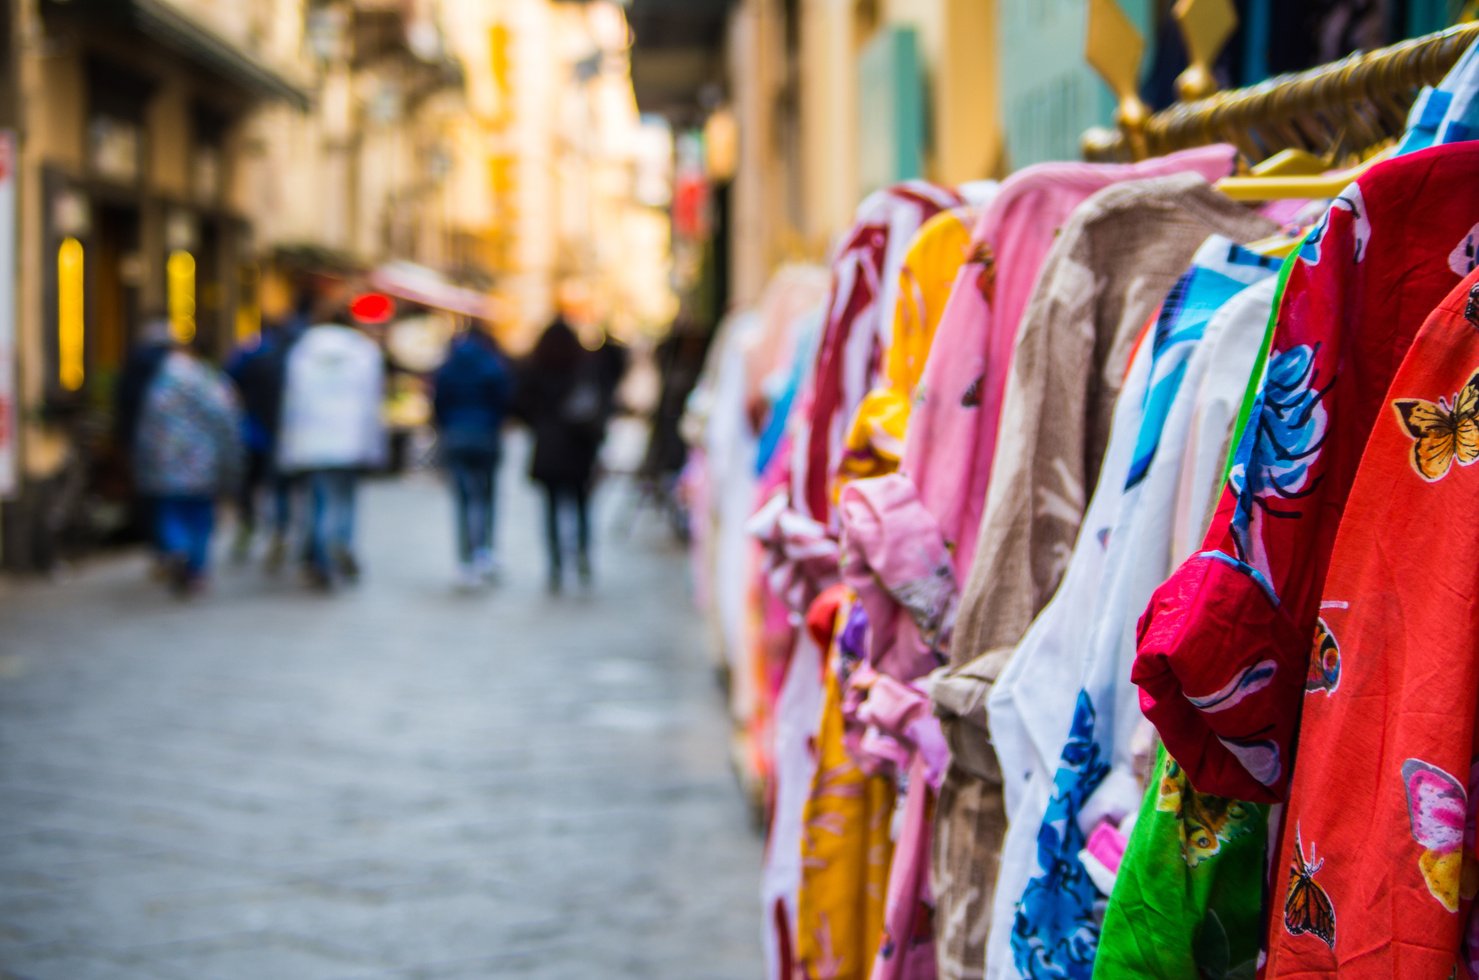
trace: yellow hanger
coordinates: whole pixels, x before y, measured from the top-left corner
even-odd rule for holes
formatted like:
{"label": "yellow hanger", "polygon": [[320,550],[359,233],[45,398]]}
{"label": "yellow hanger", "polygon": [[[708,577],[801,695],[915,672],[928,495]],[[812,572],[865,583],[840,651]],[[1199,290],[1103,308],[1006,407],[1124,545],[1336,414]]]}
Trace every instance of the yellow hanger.
{"label": "yellow hanger", "polygon": [[1299,149],[1286,149],[1251,167],[1250,175],[1256,177],[1311,175],[1323,174],[1330,169],[1330,161],[1307,151]]}
{"label": "yellow hanger", "polygon": [[1334,198],[1352,182],[1378,163],[1388,158],[1392,153],[1390,146],[1354,167],[1339,171],[1315,175],[1283,174],[1264,176],[1234,176],[1221,179],[1215,184],[1216,188],[1234,200],[1248,202],[1295,199],[1316,200]]}

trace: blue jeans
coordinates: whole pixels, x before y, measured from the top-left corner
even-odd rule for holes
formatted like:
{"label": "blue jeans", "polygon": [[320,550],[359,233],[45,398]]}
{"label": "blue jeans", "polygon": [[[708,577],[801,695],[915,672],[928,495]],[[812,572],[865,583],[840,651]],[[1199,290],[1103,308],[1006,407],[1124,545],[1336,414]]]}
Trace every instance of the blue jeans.
{"label": "blue jeans", "polygon": [[307,475],[311,506],[308,524],[307,560],[315,567],[326,574],[332,573],[335,560],[352,555],[355,523],[356,493],[359,476],[357,472],[345,469],[313,471]]}
{"label": "blue jeans", "polygon": [[453,487],[459,558],[465,564],[472,562],[479,554],[491,555],[493,547],[496,506],[496,482],[497,456],[453,455],[446,462]]}
{"label": "blue jeans", "polygon": [[186,570],[191,577],[202,575],[208,566],[210,541],[214,530],[215,504],[210,497],[173,496],[158,498],[156,502],[156,538],[159,549],[166,558],[182,560]]}
{"label": "blue jeans", "polygon": [[265,488],[268,494],[270,529],[274,537],[286,536],[291,520],[291,483],[288,478],[276,473],[271,452],[253,451],[249,455],[246,475],[239,488],[237,506],[242,527],[247,536],[255,532],[259,515],[259,496]]}
{"label": "blue jeans", "polygon": [[545,484],[546,504],[546,537],[552,578],[559,578],[565,551],[564,514],[573,512],[575,525],[575,548],[581,574],[586,575],[589,567],[590,532],[589,511],[589,487],[577,482]]}

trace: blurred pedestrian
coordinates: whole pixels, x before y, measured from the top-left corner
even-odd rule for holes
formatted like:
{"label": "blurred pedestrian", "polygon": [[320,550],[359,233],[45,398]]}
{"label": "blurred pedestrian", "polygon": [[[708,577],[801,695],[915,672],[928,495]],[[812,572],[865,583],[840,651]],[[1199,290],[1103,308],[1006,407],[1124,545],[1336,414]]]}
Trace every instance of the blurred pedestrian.
{"label": "blurred pedestrian", "polygon": [[434,375],[433,417],[439,440],[439,452],[453,487],[458,539],[459,585],[470,589],[495,577],[499,570],[495,549],[496,475],[502,452],[502,428],[512,395],[513,378],[495,338],[477,325],[452,340],[446,360]]}
{"label": "blurred pedestrian", "polygon": [[589,498],[598,454],[611,412],[613,388],[605,382],[604,362],[583,347],[569,323],[558,316],[544,331],[527,360],[518,383],[517,412],[533,431],[534,445],[530,477],[544,488],[546,503],[546,535],[549,563],[548,571],[550,591],[561,590],[566,547],[564,527],[567,515],[574,519],[576,570],[582,585],[591,582]]}
{"label": "blurred pedestrian", "polygon": [[287,355],[308,324],[310,296],[304,294],[294,311],[281,321],[265,328],[255,340],[238,348],[228,361],[225,369],[237,386],[244,408],[243,437],[248,459],[237,499],[238,528],[232,554],[239,562],[247,557],[258,526],[263,496],[267,497],[270,540],[266,564],[271,571],[280,567],[287,554],[287,539],[292,517],[292,483],[279,472],[276,460],[278,432],[280,427]]}
{"label": "blurred pedestrian", "polygon": [[321,321],[306,329],[287,353],[276,460],[281,475],[300,478],[310,496],[304,552],[305,570],[312,584],[327,589],[339,580],[356,581],[361,571],[354,547],[357,486],[362,472],[383,466],[386,456],[386,434],[381,415],[385,368],[380,346],[352,325],[347,311],[331,307],[333,314],[317,317]]}
{"label": "blurred pedestrian", "polygon": [[134,470],[139,489],[153,500],[156,544],[162,554],[172,587],[182,595],[199,591],[206,582],[217,498],[234,490],[242,469],[241,413],[236,396],[224,374],[182,345],[169,348],[142,391],[132,449]]}
{"label": "blurred pedestrian", "polygon": [[[163,560],[156,535],[155,503],[139,485],[138,475],[133,469],[133,456],[140,416],[146,392],[172,348],[168,319],[162,315],[151,315],[143,318],[137,337],[124,362],[114,392],[114,443],[127,473],[126,479],[133,493],[131,525],[133,529],[146,532],[156,560]],[[164,572],[159,566],[155,571]]]}

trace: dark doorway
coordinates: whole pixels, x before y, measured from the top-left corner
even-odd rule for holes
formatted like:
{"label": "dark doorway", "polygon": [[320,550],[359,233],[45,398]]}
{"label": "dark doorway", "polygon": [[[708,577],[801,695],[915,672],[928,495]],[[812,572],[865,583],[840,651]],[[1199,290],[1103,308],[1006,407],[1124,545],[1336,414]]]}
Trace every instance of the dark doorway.
{"label": "dark doorway", "polygon": [[107,404],[123,364],[140,328],[141,302],[144,268],[140,237],[141,222],[139,208],[127,205],[103,204],[94,207],[93,253],[90,257],[91,287],[88,308],[85,314],[87,323],[88,393],[93,404]]}

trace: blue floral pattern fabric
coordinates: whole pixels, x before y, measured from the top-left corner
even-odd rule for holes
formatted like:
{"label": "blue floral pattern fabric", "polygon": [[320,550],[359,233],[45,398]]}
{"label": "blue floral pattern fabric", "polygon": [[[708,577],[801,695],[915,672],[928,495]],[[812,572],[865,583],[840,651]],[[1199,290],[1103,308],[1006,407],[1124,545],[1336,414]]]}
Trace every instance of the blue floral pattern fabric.
{"label": "blue floral pattern fabric", "polygon": [[1038,862],[1044,873],[1031,881],[1021,899],[1011,942],[1017,969],[1023,977],[1088,980],[1092,975],[1100,919],[1106,901],[1076,857],[1087,842],[1076,818],[1086,799],[1103,780],[1110,768],[1095,738],[1095,710],[1087,694],[1080,691],[1069,738],[1055,782],[1055,791],[1038,836]]}
{"label": "blue floral pattern fabric", "polygon": [[1154,329],[1150,377],[1132,459],[1109,538],[1098,602],[1082,640],[1089,648],[1070,734],[1063,747],[1046,812],[1038,832],[1037,872],[1022,892],[1011,940],[1015,964],[1022,977],[1070,980],[1090,977],[1107,897],[1095,884],[1081,858],[1086,842],[1085,824],[1103,817],[1117,821],[1139,808],[1139,788],[1131,774],[1131,735],[1138,716],[1128,675],[1134,648],[1134,617],[1169,569],[1172,510],[1197,386],[1186,384],[1190,361],[1217,310],[1242,291],[1274,277],[1279,264],[1222,238],[1212,238],[1199,249],[1192,266],[1168,296]]}
{"label": "blue floral pattern fabric", "polygon": [[1319,344],[1293,346],[1270,357],[1264,384],[1254,404],[1253,423],[1246,429],[1228,480],[1236,502],[1229,527],[1236,546],[1236,558],[1276,603],[1268,558],[1262,544],[1261,521],[1265,515],[1276,518],[1297,518],[1297,501],[1316,491],[1322,477],[1313,471],[1328,434],[1328,414],[1323,403],[1333,381],[1322,376],[1318,365]]}

